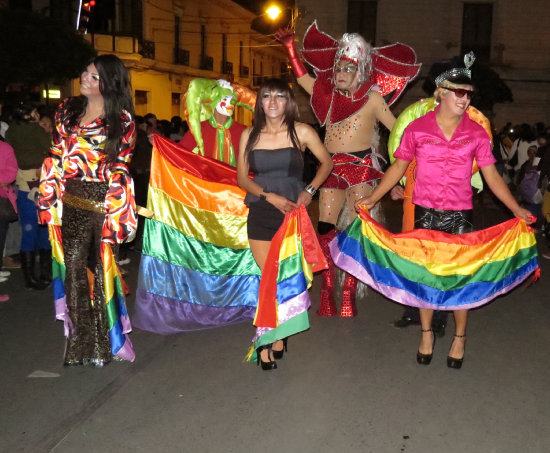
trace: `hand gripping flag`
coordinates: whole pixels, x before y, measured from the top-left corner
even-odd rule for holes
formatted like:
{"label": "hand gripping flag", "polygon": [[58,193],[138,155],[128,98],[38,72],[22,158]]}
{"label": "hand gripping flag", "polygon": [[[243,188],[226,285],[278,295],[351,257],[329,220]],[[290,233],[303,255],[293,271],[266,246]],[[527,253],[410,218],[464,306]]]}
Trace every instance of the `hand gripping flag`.
{"label": "hand gripping flag", "polygon": [[309,291],[313,278],[313,273],[328,268],[327,263],[304,205],[286,215],[283,223],[272,240],[261,279],[259,290],[258,304],[254,324],[257,328],[247,359],[251,361],[256,360],[256,348],[287,337],[309,328],[309,321],[307,311],[310,305]]}
{"label": "hand gripping flag", "polygon": [[533,231],[523,219],[515,218],[495,226],[475,232],[457,235],[431,230],[420,229],[398,234],[390,233],[370,217],[366,211],[361,211],[350,227],[331,242],[330,247],[335,264],[394,301],[405,305],[436,310],[466,310],[486,304],[520,284],[532,274],[537,278],[540,272],[537,260],[536,240]]}

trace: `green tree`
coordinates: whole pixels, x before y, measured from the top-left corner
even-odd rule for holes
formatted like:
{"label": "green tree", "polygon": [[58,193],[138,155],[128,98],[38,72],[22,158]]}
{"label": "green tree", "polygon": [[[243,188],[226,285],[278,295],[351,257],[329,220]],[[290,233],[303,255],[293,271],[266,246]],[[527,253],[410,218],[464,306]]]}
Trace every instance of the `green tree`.
{"label": "green tree", "polygon": [[4,93],[9,84],[17,83],[29,88],[46,83],[61,84],[78,76],[87,63],[95,56],[95,51],[92,46],[66,24],[61,23],[49,17],[23,10],[0,9],[0,93]]}

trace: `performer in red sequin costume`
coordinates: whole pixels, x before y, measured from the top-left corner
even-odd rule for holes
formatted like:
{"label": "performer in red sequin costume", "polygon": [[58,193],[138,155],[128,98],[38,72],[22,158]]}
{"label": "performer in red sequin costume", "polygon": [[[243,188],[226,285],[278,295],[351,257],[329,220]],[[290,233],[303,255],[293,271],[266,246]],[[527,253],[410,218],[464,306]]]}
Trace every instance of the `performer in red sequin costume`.
{"label": "performer in red sequin costume", "polygon": [[[291,65],[299,83],[311,96],[311,106],[320,124],[326,126],[325,145],[333,158],[334,170],[320,189],[320,212],[318,228],[320,242],[329,263],[332,263],[327,244],[335,237],[338,218],[347,203],[350,223],[355,216],[355,202],[361,198],[369,195],[382,175],[382,157],[376,153],[373,144],[376,139],[375,127],[378,121],[391,130],[395,119],[384,97],[388,96],[390,105],[398,98],[408,82],[418,75],[420,67],[416,62],[416,55],[410,47],[399,43],[379,48],[373,48],[358,34],[344,34],[340,42],[320,31],[315,21],[304,34],[302,56],[313,67],[316,77],[310,76],[294,48],[294,33],[289,30],[279,30],[275,36],[288,50]],[[317,313],[322,316],[333,316],[337,313],[334,297],[334,265],[323,273],[320,308]],[[346,273],[342,293],[341,317],[356,316],[355,294],[358,280]]]}

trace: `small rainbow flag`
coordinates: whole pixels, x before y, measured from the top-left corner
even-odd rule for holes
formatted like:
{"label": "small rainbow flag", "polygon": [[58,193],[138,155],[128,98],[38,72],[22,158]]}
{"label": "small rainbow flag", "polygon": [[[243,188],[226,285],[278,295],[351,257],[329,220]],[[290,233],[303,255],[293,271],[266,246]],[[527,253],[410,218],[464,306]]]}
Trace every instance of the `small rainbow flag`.
{"label": "small rainbow flag", "polygon": [[220,326],[252,320],[256,311],[260,272],[249,248],[246,225],[248,209],[244,203],[245,192],[237,186],[236,169],[226,164],[185,150],[163,137],[155,136],[152,159],[147,208],[154,212],[154,218],[146,219],[133,325],[162,335]]}
{"label": "small rainbow flag", "polygon": [[359,215],[346,231],[339,234],[329,245],[335,264],[394,301],[405,305],[438,310],[462,310],[474,308],[488,303],[498,296],[507,293],[534,273],[536,278],[540,274],[535,236],[523,219],[515,218],[484,230],[460,235],[453,235],[437,231],[420,229],[398,234],[390,233],[370,217],[366,211],[360,211]]}
{"label": "small rainbow flag", "polygon": [[257,312],[254,321],[257,330],[246,360],[255,361],[257,348],[305,330],[309,328],[309,320],[307,311],[310,306],[309,290],[313,279],[313,273],[328,267],[305,207],[303,205],[286,215],[283,223],[272,240],[260,282]]}
{"label": "small rainbow flag", "polygon": [[[124,360],[135,361],[135,355],[132,344],[127,334],[132,330],[126,307],[122,279],[119,273],[110,243],[102,242],[100,249],[101,258],[103,266],[103,273],[105,288],[105,307],[108,324],[112,355]],[[52,247],[52,272],[56,319],[63,321],[65,337],[69,338],[75,327],[71,321],[66,303],[66,296],[64,284],[66,272],[62,242],[61,227],[54,225],[48,225],[50,240]],[[90,290],[90,303],[94,303],[92,297],[94,290]],[[90,287],[94,284],[92,276]]]}

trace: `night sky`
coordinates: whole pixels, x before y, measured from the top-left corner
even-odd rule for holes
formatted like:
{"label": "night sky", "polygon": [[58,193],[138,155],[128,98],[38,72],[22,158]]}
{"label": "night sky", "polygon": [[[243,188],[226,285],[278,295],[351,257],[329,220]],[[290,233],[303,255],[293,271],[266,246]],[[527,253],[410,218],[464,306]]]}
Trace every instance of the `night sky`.
{"label": "night sky", "polygon": [[232,0],[236,3],[240,5],[257,14],[261,13],[262,7],[264,2],[260,0]]}

